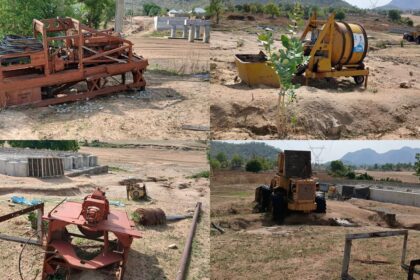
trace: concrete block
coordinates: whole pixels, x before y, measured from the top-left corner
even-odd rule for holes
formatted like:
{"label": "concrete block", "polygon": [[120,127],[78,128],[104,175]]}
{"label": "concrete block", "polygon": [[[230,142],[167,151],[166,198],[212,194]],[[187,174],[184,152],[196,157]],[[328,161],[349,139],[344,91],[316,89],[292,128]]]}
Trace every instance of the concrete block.
{"label": "concrete block", "polygon": [[15,163],[17,162],[13,161],[8,161],[7,160],[5,168],[6,174],[6,175],[11,176],[15,176]]}
{"label": "concrete block", "polygon": [[5,168],[6,164],[6,160],[4,159],[0,159],[0,174],[4,174],[6,173]]}
{"label": "concrete block", "polygon": [[85,168],[89,167],[89,156],[87,155],[83,155],[83,167],[81,168]]}
{"label": "concrete block", "polygon": [[64,170],[69,170],[73,169],[73,158],[71,157],[63,157],[62,160],[63,160],[63,164]]}
{"label": "concrete block", "polygon": [[14,169],[15,175],[13,176],[22,177],[26,177],[30,174],[27,173],[29,172],[28,167],[28,162],[23,161],[19,161],[14,163]]}
{"label": "concrete block", "polygon": [[73,160],[73,169],[81,169],[83,165],[83,156],[75,156]]}

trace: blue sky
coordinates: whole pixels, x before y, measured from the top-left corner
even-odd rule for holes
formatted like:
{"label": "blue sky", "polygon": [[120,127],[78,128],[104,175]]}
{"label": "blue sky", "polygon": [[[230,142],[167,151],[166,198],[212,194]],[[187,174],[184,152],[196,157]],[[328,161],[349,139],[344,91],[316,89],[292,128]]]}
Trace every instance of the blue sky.
{"label": "blue sky", "polygon": [[[391,0],[343,0],[351,4],[360,8],[372,8],[372,4],[376,4],[376,7],[382,6],[387,4],[391,2]],[[412,0],[414,1],[416,0]]]}
{"label": "blue sky", "polygon": [[[324,148],[320,156],[320,162],[326,162],[340,158],[348,152],[352,152],[369,147],[379,153],[383,153],[392,150],[399,149],[403,147],[420,148],[420,140],[341,140],[337,141],[327,140],[276,140],[274,141],[253,141],[256,142],[263,142],[267,144],[281,149],[310,150],[310,147],[324,147]],[[240,143],[253,142],[251,141],[245,141],[239,140],[237,141],[224,141],[231,143]],[[313,149],[317,154],[320,150],[318,149]],[[314,154],[313,157],[315,159]]]}

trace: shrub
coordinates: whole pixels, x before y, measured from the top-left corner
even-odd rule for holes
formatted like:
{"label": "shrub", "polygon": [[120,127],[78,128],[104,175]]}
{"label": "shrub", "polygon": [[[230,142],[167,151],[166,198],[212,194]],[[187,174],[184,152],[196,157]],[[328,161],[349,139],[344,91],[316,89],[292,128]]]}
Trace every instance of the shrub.
{"label": "shrub", "polygon": [[253,159],[249,161],[248,161],[245,168],[247,170],[245,171],[257,173],[261,171],[263,169],[262,164],[259,159]]}

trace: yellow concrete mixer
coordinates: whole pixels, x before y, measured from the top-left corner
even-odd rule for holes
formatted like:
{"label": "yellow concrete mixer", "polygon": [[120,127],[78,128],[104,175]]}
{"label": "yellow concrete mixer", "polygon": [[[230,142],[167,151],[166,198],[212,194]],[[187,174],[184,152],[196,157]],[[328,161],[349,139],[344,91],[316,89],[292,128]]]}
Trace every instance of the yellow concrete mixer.
{"label": "yellow concrete mixer", "polygon": [[[318,20],[316,13],[313,13],[301,37],[302,42],[304,42],[304,47],[305,55],[311,56],[308,65],[301,66],[297,74],[301,74],[305,73],[306,80],[311,79],[328,78],[345,76],[346,77],[353,77],[356,84],[360,85],[364,83],[366,88],[369,69],[365,67],[363,61],[366,56],[368,48],[368,38],[365,30],[362,25],[343,22],[339,22],[335,20],[335,14],[331,14],[327,20]],[[307,38],[310,33],[310,38]]]}

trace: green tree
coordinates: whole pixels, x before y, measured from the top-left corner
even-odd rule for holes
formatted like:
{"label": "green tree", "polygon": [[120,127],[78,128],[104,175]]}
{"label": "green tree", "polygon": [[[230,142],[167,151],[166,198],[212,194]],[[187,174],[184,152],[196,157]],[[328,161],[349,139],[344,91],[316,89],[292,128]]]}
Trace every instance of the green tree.
{"label": "green tree", "polygon": [[400,21],[401,19],[401,11],[397,10],[389,10],[388,12],[388,16],[391,21]]}
{"label": "green tree", "polygon": [[335,19],[341,21],[345,19],[346,15],[344,11],[342,10],[338,10],[340,11],[337,11],[335,15]]}
{"label": "green tree", "polygon": [[271,2],[269,3],[267,3],[264,8],[264,12],[269,15],[273,18],[280,15],[280,10],[278,6],[275,3]]}
{"label": "green tree", "polygon": [[232,157],[231,162],[231,167],[234,168],[238,168],[242,167],[243,163],[243,161],[242,157],[238,154],[234,154]]}
{"label": "green tree", "polygon": [[220,20],[220,17],[223,12],[225,8],[224,4],[224,0],[210,0],[210,4],[206,9],[208,14],[216,17],[216,24],[219,24]]}
{"label": "green tree", "polygon": [[344,165],[342,161],[338,160],[334,160],[336,161],[331,161],[330,166],[330,168],[333,173],[341,176],[342,175],[347,171],[347,169]]}
{"label": "green tree", "polygon": [[[289,34],[283,34],[280,38],[283,48],[276,50],[274,47],[274,42],[273,33],[269,31],[259,35],[259,40],[264,43],[264,47],[268,55],[270,65],[274,69],[280,80],[281,87],[279,92],[278,107],[278,122],[277,124],[279,136],[283,137],[286,136],[288,128],[288,120],[286,106],[286,97],[288,97],[288,103],[296,102],[296,90],[301,85],[293,83],[293,79],[299,66],[305,65],[310,58],[304,55],[303,44],[297,34],[298,30],[303,24],[303,7],[297,2],[292,12],[288,14],[291,21],[289,25]],[[296,120],[296,116],[290,116],[291,121]]]}
{"label": "green tree", "polygon": [[261,163],[259,159],[250,159],[246,164],[245,170],[248,172],[253,172],[257,173],[261,171],[263,168]]}
{"label": "green tree", "polygon": [[0,0],[0,37],[8,34],[25,35],[29,36],[33,34],[32,25],[33,19],[43,19],[59,17],[73,17],[81,19],[82,15],[82,11],[77,6],[76,0]]}
{"label": "green tree", "polygon": [[162,8],[158,5],[154,3],[146,3],[144,4],[143,5],[143,14],[147,16],[157,16],[161,14]]}
{"label": "green tree", "polygon": [[86,12],[85,18],[85,23],[91,27],[98,29],[103,22],[107,20],[107,10],[110,9],[115,9],[115,4],[116,6],[115,0],[80,0],[80,2],[84,4]]}
{"label": "green tree", "polygon": [[221,168],[221,166],[220,162],[216,159],[210,159],[209,161],[211,169],[212,170],[217,170]]}
{"label": "green tree", "polygon": [[420,176],[420,153],[417,153],[415,157],[416,161],[414,167],[415,165],[415,169],[416,175]]}
{"label": "green tree", "polygon": [[65,151],[76,151],[80,149],[78,142],[74,140],[9,140],[8,142],[11,147],[23,148],[40,149],[60,150]]}

